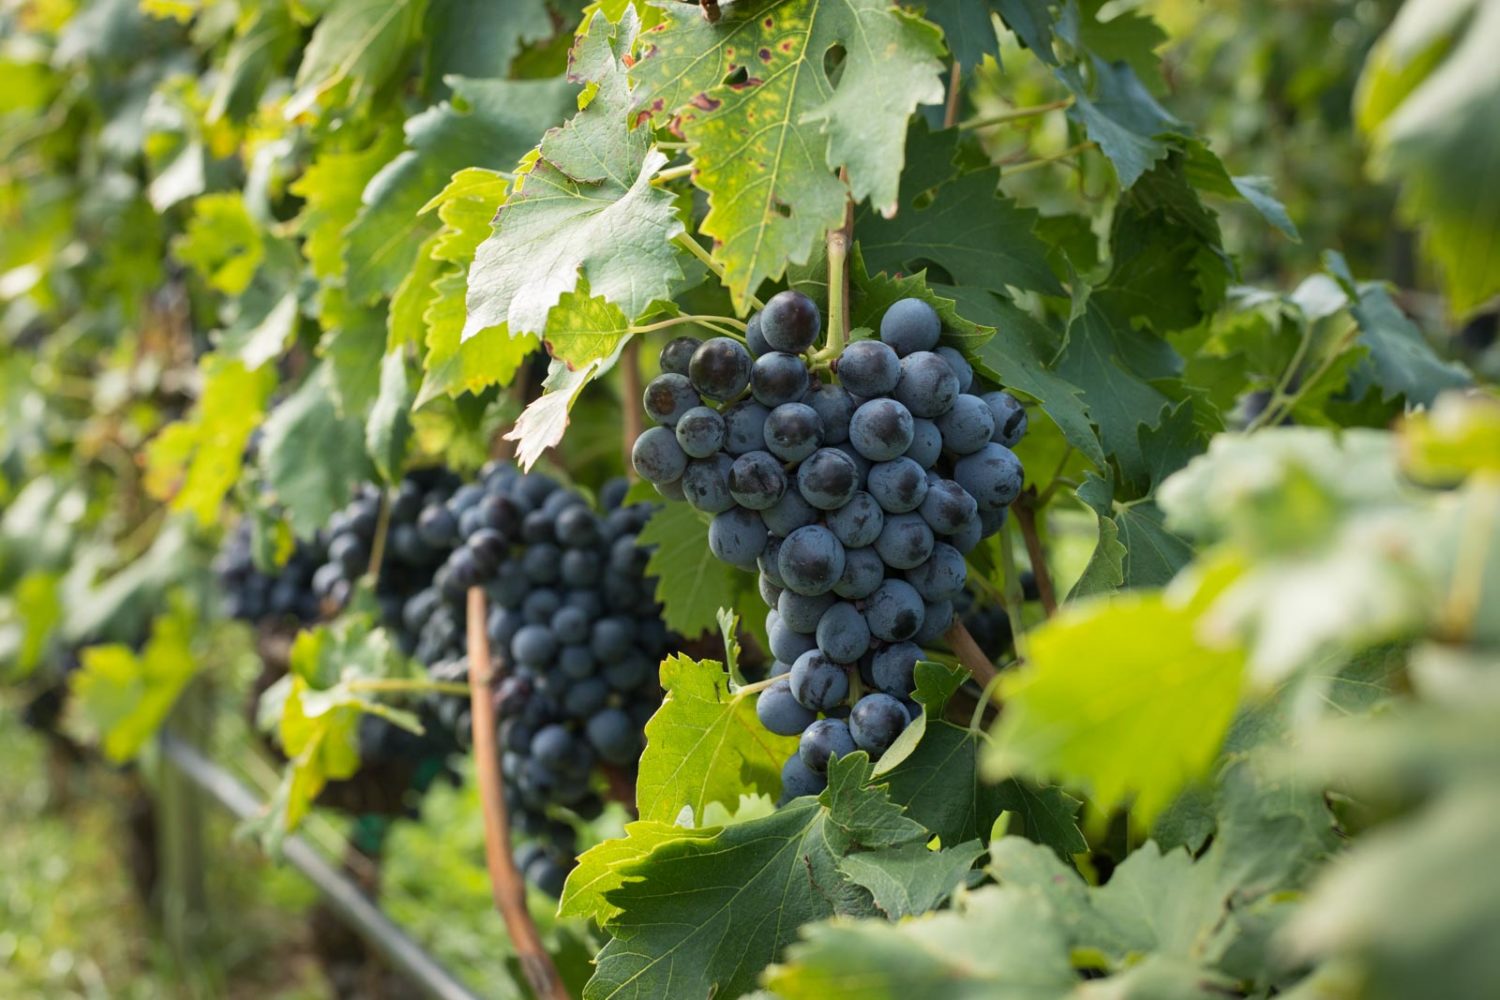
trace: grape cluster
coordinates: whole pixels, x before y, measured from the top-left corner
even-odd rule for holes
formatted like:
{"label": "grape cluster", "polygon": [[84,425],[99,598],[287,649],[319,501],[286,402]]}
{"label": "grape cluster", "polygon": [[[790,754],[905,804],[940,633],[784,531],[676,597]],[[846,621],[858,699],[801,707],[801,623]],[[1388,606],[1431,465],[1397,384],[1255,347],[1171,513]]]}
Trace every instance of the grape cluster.
{"label": "grape cluster", "polygon": [[300,624],[313,622],[320,617],[321,607],[312,585],[314,574],[326,558],[326,548],[319,539],[298,543],[288,560],[273,573],[264,572],[256,564],[253,557],[252,526],[248,518],[240,521],[226,537],[213,565],[222,600],[222,611],[228,618],[255,623],[267,620],[289,620]]}
{"label": "grape cluster", "polygon": [[[653,512],[649,504],[624,504],[626,482],[614,480],[601,491],[601,513],[582,496],[544,475],[523,473],[498,463],[482,471],[480,480],[421,510],[415,522],[424,544],[449,551],[426,585],[406,598],[398,617],[406,642],[435,678],[457,681],[467,679],[465,600],[469,587],[483,587],[488,597],[487,635],[506,675],[499,688],[501,767],[509,809],[516,828],[537,840],[517,856],[518,864],[534,884],[556,895],[574,861],[575,836],[567,815],[587,821],[604,808],[598,789],[601,765],[630,775],[639,759],[644,725],[661,701],[656,665],[674,647],[644,569],[650,553],[637,545],[637,535]],[[470,716],[465,698],[440,698],[436,711],[458,740],[466,742]]]}
{"label": "grape cluster", "polygon": [[1012,448],[1026,432],[1027,412],[1009,392],[987,391],[959,351],[941,344],[942,320],[928,304],[912,297],[892,303],[880,321],[879,337],[851,342],[831,364],[827,382],[809,361],[822,327],[817,305],[797,291],[775,295],[748,325],[745,345],[732,338],[674,339],[661,351],[661,373],[645,389],[643,405],[656,424],[636,440],[632,455],[635,469],[664,495],[712,515],[708,543],[718,559],[759,574],[776,680],[760,694],[757,707],[761,724],[778,735],[800,735],[799,749],[782,771],[786,799],[822,789],[830,757],[861,749],[878,758],[920,709],[911,699],[914,663],[949,629],[967,580],[966,553],[1002,526],[1025,477]]}

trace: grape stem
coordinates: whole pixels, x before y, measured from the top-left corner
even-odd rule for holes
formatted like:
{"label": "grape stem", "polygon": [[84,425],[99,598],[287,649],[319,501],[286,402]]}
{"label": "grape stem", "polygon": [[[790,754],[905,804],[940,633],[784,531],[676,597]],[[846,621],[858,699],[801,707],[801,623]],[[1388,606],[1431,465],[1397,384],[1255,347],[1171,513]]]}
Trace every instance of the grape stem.
{"label": "grape stem", "polygon": [[463,683],[438,681],[427,678],[367,678],[351,680],[345,686],[348,691],[355,693],[383,693],[387,694],[426,693],[462,695],[468,693],[469,687]]}
{"label": "grape stem", "polygon": [[743,332],[748,325],[736,318],[693,314],[687,314],[650,324],[628,327],[628,333],[646,333],[686,324],[697,324],[725,333],[743,341]]}
{"label": "grape stem", "polygon": [[547,1000],[569,1000],[567,992],[526,905],[526,885],[512,857],[510,831],[500,771],[493,686],[496,676],[486,631],[487,599],[482,588],[472,587],[467,594],[467,642],[473,750],[482,809],[486,857],[494,902],[505,922],[523,972],[535,996]]}
{"label": "grape stem", "polygon": [[829,230],[826,240],[828,267],[828,335],[826,347],[817,357],[837,358],[842,352],[849,330],[849,315],[848,310],[849,286],[847,260],[852,238],[853,214],[853,201],[846,201],[844,221],[839,228]]}
{"label": "grape stem", "polygon": [[733,693],[736,696],[758,692],[767,689],[781,677],[777,677],[769,677],[760,681],[744,685],[734,688]]}
{"label": "grape stem", "polygon": [[1075,98],[1069,97],[1037,105],[1014,108],[1007,111],[968,120],[958,125],[959,130],[973,130],[1035,117],[1052,111],[1072,107]]}
{"label": "grape stem", "polygon": [[1040,600],[1048,618],[1057,612],[1057,604],[1054,587],[1047,564],[1045,553],[1038,532],[1035,517],[1037,495],[1034,487],[1029,487],[1013,507],[1018,525],[1027,549]]}
{"label": "grape stem", "polygon": [[971,733],[977,733],[981,727],[985,709],[991,705],[998,708],[1000,703],[996,694],[1001,675],[997,672],[985,685],[978,699],[970,720],[968,728]]}
{"label": "grape stem", "polygon": [[381,491],[377,522],[371,548],[371,552],[366,571],[371,580],[372,586],[378,582],[391,519],[391,503],[390,490],[386,489]]}
{"label": "grape stem", "polygon": [[997,675],[994,665],[984,653],[968,631],[962,620],[955,616],[952,624],[945,634],[946,641],[957,657],[959,662],[976,680],[987,688]]}
{"label": "grape stem", "polygon": [[[727,284],[724,267],[717,261],[694,239],[692,235],[684,231],[677,236],[676,242],[703,263],[720,279],[721,283]],[[763,309],[764,303],[748,289],[746,295],[746,301],[756,310]]]}
{"label": "grape stem", "polygon": [[693,169],[693,164],[684,164],[675,167],[671,167],[660,171],[653,177],[651,183],[655,185],[665,184],[681,178],[690,176]]}
{"label": "grape stem", "polygon": [[1016,174],[1034,170],[1055,162],[1067,159],[1082,152],[1095,148],[1097,144],[1092,141],[1085,141],[1069,147],[1056,153],[1024,161],[1018,164],[1002,168],[1002,176],[1006,177]]}
{"label": "grape stem", "polygon": [[943,125],[944,129],[953,127],[956,123],[960,107],[960,89],[962,78],[962,70],[960,62],[955,58],[951,67]]}
{"label": "grape stem", "polygon": [[642,435],[641,402],[643,396],[640,365],[640,340],[638,336],[632,336],[625,346],[621,362],[624,400],[623,405],[623,445],[622,454],[627,475],[633,483],[639,478],[631,458],[635,441]]}

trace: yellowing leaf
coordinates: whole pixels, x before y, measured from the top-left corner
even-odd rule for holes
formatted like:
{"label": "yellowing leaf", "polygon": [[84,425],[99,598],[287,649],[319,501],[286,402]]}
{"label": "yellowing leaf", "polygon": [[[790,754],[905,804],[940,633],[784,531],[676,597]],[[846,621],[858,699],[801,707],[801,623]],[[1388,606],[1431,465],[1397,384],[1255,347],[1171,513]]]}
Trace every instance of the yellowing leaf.
{"label": "yellowing leaf", "polygon": [[1057,778],[1088,793],[1100,811],[1107,812],[1134,795],[1134,817],[1147,825],[1187,782],[1205,772],[1219,748],[1239,702],[1246,655],[1239,648],[1210,648],[1197,639],[1199,608],[1171,605],[1160,591],[1143,591],[1076,604],[1028,634],[1029,661],[1001,684],[1005,709],[993,733],[994,744],[985,761],[987,773],[995,777],[1019,774]]}
{"label": "yellowing leaf", "polygon": [[246,290],[265,256],[264,236],[259,226],[250,216],[242,195],[226,192],[203,195],[194,201],[192,215],[183,234],[173,241],[173,254],[198,273],[214,288],[230,296],[238,296]]}
{"label": "yellowing leaf", "polygon": [[[641,59],[631,73],[637,83],[636,106],[658,118],[670,118],[687,139],[695,168],[694,183],[709,194],[709,211],[700,229],[719,243],[715,251],[739,307],[764,279],[781,277],[788,262],[804,263],[827,230],[842,223],[847,198],[868,199],[877,210],[890,215],[896,207],[908,119],[918,105],[942,102],[942,34],[932,25],[884,0],[821,0],[817,3],[774,0],[727,5],[718,23],[710,23],[690,6],[668,5],[664,26],[644,36]],[[839,47],[845,52],[836,87],[824,63],[829,51]],[[847,186],[834,175],[847,167]]]}
{"label": "yellowing leaf", "polygon": [[1500,398],[1493,396],[1448,394],[1438,398],[1431,410],[1412,413],[1404,421],[1398,438],[1402,464],[1411,475],[1420,480],[1432,482],[1454,481],[1479,472],[1500,474]]}
{"label": "yellowing leaf", "polygon": [[773,795],[780,791],[780,767],[796,748],[796,739],[772,735],[758,722],[754,694],[732,693],[729,673],[716,660],[695,661],[678,654],[661,663],[660,680],[667,694],[662,706],[646,726],[647,745],[641,760],[636,790],[640,819],[673,822],[685,806],[699,819],[710,802],[734,805],[741,793],[751,789]]}
{"label": "yellowing leaf", "polygon": [[205,378],[199,401],[190,417],[166,427],[148,446],[145,485],[152,496],[169,501],[173,510],[190,512],[202,525],[215,523],[222,500],[239,476],[246,444],[263,415],[266,402],[276,383],[276,374],[268,365],[252,371],[242,363],[210,354],[203,359]]}
{"label": "yellowing leaf", "polygon": [[70,676],[70,688],[82,713],[101,735],[104,754],[117,764],[134,758],[155,734],[198,667],[189,642],[195,623],[185,604],[154,620],[151,637],[138,657],[125,645],[86,647],[81,654],[81,669]]}

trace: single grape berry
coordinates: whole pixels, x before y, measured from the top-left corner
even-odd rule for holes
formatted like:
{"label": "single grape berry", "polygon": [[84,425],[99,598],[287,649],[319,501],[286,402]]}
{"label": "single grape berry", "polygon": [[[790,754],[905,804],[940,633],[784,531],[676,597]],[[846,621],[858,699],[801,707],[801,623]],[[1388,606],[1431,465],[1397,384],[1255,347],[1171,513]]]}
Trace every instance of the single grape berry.
{"label": "single grape berry", "polygon": [[761,511],[762,518],[768,530],[775,536],[784,537],[799,528],[816,523],[821,513],[807,501],[799,490],[788,489],[776,503]]}
{"label": "single grape berry", "polygon": [[777,459],[766,451],[751,451],[735,459],[729,471],[728,484],[730,494],[738,504],[753,511],[763,510],[776,504],[788,490],[788,480]]}
{"label": "single grape berry", "polygon": [[765,449],[765,422],[771,411],[764,405],[750,398],[733,405],[723,412],[726,428],[724,449],[730,456],[738,456],[750,451]]}
{"label": "single grape berry", "polygon": [[785,539],[779,554],[779,568],[788,588],[800,594],[811,596],[825,593],[830,590],[838,580],[844,568],[844,548],[835,535],[824,526],[811,525],[796,530]]}
{"label": "single grape berry", "polygon": [[746,345],[753,358],[757,358],[773,350],[766,341],[762,330],[760,313],[748,319],[746,331]]}
{"label": "single grape berry", "polygon": [[1028,423],[1028,417],[1025,408],[1009,392],[997,391],[984,394],[981,398],[991,411],[994,423],[993,441],[1008,448],[1014,447],[1025,435]]}
{"label": "single grape berry", "polygon": [[832,591],[838,596],[850,600],[859,600],[868,597],[880,586],[885,576],[885,565],[873,547],[846,549],[844,570]]}
{"label": "single grape berry", "polygon": [[785,290],[771,297],[759,315],[762,335],[773,350],[796,354],[806,351],[817,341],[821,328],[821,316],[815,303],[803,293],[793,290]]}
{"label": "single grape berry", "polygon": [[648,481],[657,484],[676,482],[681,477],[687,466],[687,458],[671,429],[664,425],[646,430],[635,442],[632,451],[632,463],[638,474]]}
{"label": "single grape berry", "polygon": [[827,785],[826,775],[812,771],[804,762],[799,754],[793,754],[786,762],[782,769],[781,776],[783,790],[780,804],[803,796],[820,794]]}
{"label": "single grape berry", "polygon": [[799,633],[814,634],[822,617],[835,603],[834,598],[829,594],[811,595],[804,595],[785,588],[778,599],[777,610],[781,622]]}
{"label": "single grape berry", "polygon": [[716,515],[710,524],[708,535],[710,549],[721,561],[746,569],[755,569],[757,560],[766,545],[768,532],[756,511],[735,507]]}
{"label": "single grape berry", "polygon": [[970,521],[977,517],[978,507],[973,497],[956,482],[948,479],[940,479],[930,485],[918,509],[922,517],[937,534],[948,535],[958,532]]}
{"label": "single grape berry", "polygon": [[755,399],[767,406],[774,408],[786,403],[801,401],[808,389],[810,378],[806,364],[797,355],[781,352],[772,352],[759,356],[753,364],[751,374],[751,391]]}
{"label": "single grape berry", "polygon": [[687,378],[679,374],[668,372],[654,378],[647,386],[643,396],[643,404],[647,414],[657,423],[669,427],[674,427],[681,416],[689,410],[702,404],[701,399]]}
{"label": "single grape berry", "polygon": [[954,479],[975,499],[981,510],[998,510],[1011,504],[1020,493],[1024,480],[1024,471],[1018,457],[1004,445],[991,442],[978,451],[959,459],[954,466]]}
{"label": "single grape berry", "polygon": [[923,418],[913,418],[913,440],[903,455],[915,461],[925,469],[931,469],[937,462],[941,456],[943,448],[943,439],[941,431],[935,421]]}
{"label": "single grape berry", "polygon": [[857,491],[846,504],[828,515],[827,526],[844,546],[851,548],[869,546],[878,538],[884,522],[884,512],[873,496],[865,491]]}
{"label": "single grape berry", "polygon": [[886,579],[867,600],[865,611],[867,621],[873,636],[888,642],[900,642],[912,638],[921,628],[924,612],[924,603],[920,596],[910,584],[902,580]]}
{"label": "single grape berry", "polygon": [[897,699],[885,693],[872,693],[862,698],[854,705],[849,718],[849,730],[856,746],[870,754],[871,758],[877,758],[893,744],[910,720],[905,709]]}
{"label": "single grape berry", "polygon": [[725,424],[722,416],[714,409],[704,406],[697,406],[682,414],[676,425],[675,434],[680,447],[690,458],[703,459],[715,454],[722,447],[725,435]]}
{"label": "single grape berry", "polygon": [[880,325],[880,339],[893,348],[897,355],[903,358],[915,352],[931,351],[937,344],[941,334],[941,321],[934,309],[924,301],[914,298],[905,298],[893,303],[883,315]]}
{"label": "single grape berry", "polygon": [[939,346],[933,350],[947,362],[958,380],[960,392],[968,394],[973,386],[974,378],[973,368],[970,364],[957,349],[947,346]]}
{"label": "single grape berry", "polygon": [[933,419],[941,416],[950,410],[959,394],[958,381],[948,364],[939,356],[929,351],[919,351],[906,355],[901,362],[901,376],[891,396],[907,407],[914,417]]}
{"label": "single grape berry", "polygon": [[876,688],[894,697],[901,698],[909,696],[914,689],[913,674],[916,662],[923,657],[921,648],[913,642],[903,641],[887,645],[874,654],[870,671]]}
{"label": "single grape berry", "polygon": [[822,422],[811,406],[798,402],[784,404],[772,410],[766,420],[764,428],[765,448],[785,462],[799,462],[813,453],[821,443]]}
{"label": "single grape berry", "polygon": [[822,422],[824,444],[839,444],[847,441],[849,424],[855,407],[855,399],[843,386],[814,382],[801,401],[814,408]]}
{"label": "single grape berry", "polygon": [[801,655],[793,665],[788,677],[789,691],[799,704],[811,711],[825,711],[839,705],[848,697],[849,681],[846,669],[815,649]]}
{"label": "single grape berry", "polygon": [[995,429],[993,412],[980,397],[961,393],[954,399],[952,409],[935,420],[941,433],[944,449],[956,455],[966,455],[977,451],[992,440]]}
{"label": "single grape berry", "polygon": [[721,401],[726,401],[737,397],[748,387],[753,360],[746,348],[737,341],[727,337],[717,337],[706,341],[695,351],[690,362],[689,375],[693,387],[704,396]]}
{"label": "single grape berry", "polygon": [[698,337],[682,336],[669,341],[663,348],[659,357],[660,368],[665,373],[673,373],[685,376],[689,375],[689,366],[693,355],[702,342]]}
{"label": "single grape berry", "polygon": [[906,570],[913,569],[930,557],[935,543],[934,536],[930,528],[920,515],[913,513],[889,514],[885,519],[881,534],[873,543],[877,552],[887,565],[893,568]]}
{"label": "single grape berry", "polygon": [[759,694],[756,705],[757,718],[767,730],[782,737],[800,735],[816,718],[816,714],[798,702],[791,693],[789,681],[784,678],[777,681]]}
{"label": "single grape berry", "polygon": [[878,340],[860,340],[848,345],[835,363],[835,371],[844,389],[857,396],[871,398],[888,395],[895,387],[900,377],[900,358],[890,346]]}
{"label": "single grape berry", "polygon": [[822,448],[803,461],[797,471],[797,486],[801,495],[811,506],[824,511],[837,511],[848,503],[858,490],[860,476],[854,462],[844,452],[831,448]]}
{"label": "single grape berry", "polygon": [[918,463],[909,458],[903,457],[873,465],[868,476],[868,492],[879,504],[883,510],[889,513],[904,513],[917,509],[925,498],[929,487],[926,472]]}
{"label": "single grape berry", "polygon": [[815,634],[819,648],[829,659],[842,664],[853,664],[868,651],[871,635],[863,615],[852,603],[840,602],[829,608],[820,619]]}
{"label": "single grape berry", "polygon": [[938,542],[933,547],[932,555],[925,561],[906,573],[906,579],[927,602],[939,602],[953,599],[963,592],[967,577],[966,564],[961,553],[948,543]]}
{"label": "single grape berry", "polygon": [[816,774],[826,774],[830,759],[834,757],[845,757],[857,749],[846,722],[840,719],[826,718],[812,723],[803,733],[799,743],[798,754],[804,764]]}
{"label": "single grape berry", "polygon": [[728,455],[720,453],[707,458],[695,460],[688,463],[680,481],[684,497],[689,504],[698,510],[713,514],[723,513],[735,504],[729,488],[728,476],[734,462]]}
{"label": "single grape berry", "polygon": [[870,462],[886,461],[902,456],[913,441],[913,416],[910,409],[890,397],[869,400],[855,410],[850,423],[850,442],[856,451]]}

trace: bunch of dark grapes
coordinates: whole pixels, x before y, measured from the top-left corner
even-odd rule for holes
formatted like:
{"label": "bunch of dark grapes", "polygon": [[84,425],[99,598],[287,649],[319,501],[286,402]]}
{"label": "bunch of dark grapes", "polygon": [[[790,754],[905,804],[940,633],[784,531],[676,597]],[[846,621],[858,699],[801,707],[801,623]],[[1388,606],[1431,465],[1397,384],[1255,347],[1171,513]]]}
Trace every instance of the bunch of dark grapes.
{"label": "bunch of dark grapes", "polygon": [[[510,812],[517,829],[535,839],[516,858],[530,881],[556,896],[574,862],[575,836],[569,817],[586,821],[600,815],[607,767],[629,778],[639,760],[645,724],[661,701],[656,667],[673,646],[644,567],[650,553],[637,545],[637,535],[651,515],[650,504],[624,505],[625,481],[607,484],[597,513],[587,499],[550,478],[497,464],[484,469],[479,482],[461,487],[444,502],[424,508],[417,519],[417,531],[429,545],[451,549],[427,586],[407,597],[399,617],[417,655],[439,680],[467,679],[465,602],[469,587],[482,586],[488,597],[487,633],[505,676],[497,695],[501,719],[502,770]],[[440,698],[435,710],[459,740],[466,740],[470,716],[465,698]]]}
{"label": "bunch of dark grapes", "polygon": [[269,620],[291,621],[300,624],[316,621],[321,613],[320,601],[313,588],[313,577],[326,556],[326,548],[319,539],[298,543],[289,559],[271,574],[261,570],[254,561],[251,523],[248,518],[241,520],[225,539],[213,565],[221,595],[223,613],[230,618],[254,623]]}
{"label": "bunch of dark grapes", "polygon": [[[415,594],[429,587],[436,571],[453,551],[454,542],[422,530],[421,515],[427,510],[442,506],[465,487],[456,473],[438,466],[410,471],[390,496],[385,542],[374,584],[383,621],[391,628],[406,653],[412,654],[415,648],[409,633],[400,627],[407,602]],[[382,498],[378,487],[366,483],[357,490],[354,501],[332,516],[324,532],[327,538],[327,560],[313,574],[312,589],[319,600],[339,609],[347,603],[356,581],[368,571],[380,526]]]}
{"label": "bunch of dark grapes", "polygon": [[829,381],[808,363],[822,325],[817,306],[803,294],[788,290],[773,297],[747,327],[747,346],[731,338],[673,340],[661,352],[662,373],[644,391],[645,412],[659,425],[644,432],[633,447],[634,467],[664,494],[712,515],[708,544],[720,560],[758,573],[777,680],[758,696],[758,718],[772,733],[800,736],[799,748],[783,768],[784,799],[814,793],[824,788],[829,757],[863,749],[876,758],[892,744],[920,708],[911,700],[914,664],[950,627],[967,580],[966,553],[1001,527],[1023,484],[1023,467],[1011,449],[1026,432],[1027,411],[1006,391],[987,391],[958,350],[941,345],[942,321],[928,304],[912,297],[893,303],[881,319],[879,338],[854,341],[832,363]]}

